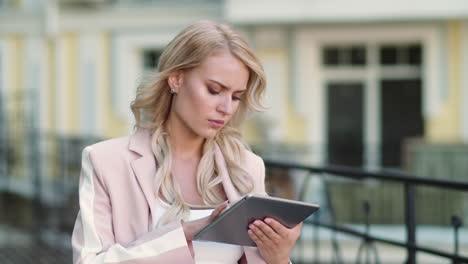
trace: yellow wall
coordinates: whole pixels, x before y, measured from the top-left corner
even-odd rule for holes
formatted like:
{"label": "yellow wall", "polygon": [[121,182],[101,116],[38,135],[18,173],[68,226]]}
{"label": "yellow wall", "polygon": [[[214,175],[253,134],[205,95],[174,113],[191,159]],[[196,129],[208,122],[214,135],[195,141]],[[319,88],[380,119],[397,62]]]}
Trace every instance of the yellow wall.
{"label": "yellow wall", "polygon": [[307,142],[306,133],[306,120],[298,115],[295,111],[293,104],[288,100],[287,107],[287,112],[285,134],[285,142],[292,144],[299,144]]}
{"label": "yellow wall", "polygon": [[255,113],[252,117],[247,119],[243,124],[241,127],[241,132],[243,137],[249,144],[253,145],[257,144],[261,142],[261,140],[260,136],[258,132],[258,124],[256,118],[256,116],[261,115],[261,113]]}
{"label": "yellow wall", "polygon": [[461,140],[460,129],[460,120],[461,80],[462,46],[461,48],[462,34],[462,24],[458,21],[448,23],[447,45],[448,51],[448,68],[446,69],[448,74],[448,93],[447,100],[442,103],[441,110],[438,116],[430,119],[426,121],[427,140],[435,142],[458,142]]}
{"label": "yellow wall", "polygon": [[20,7],[23,3],[23,1],[21,0],[11,0],[7,1],[7,3],[14,7]]}
{"label": "yellow wall", "polygon": [[12,143],[14,151],[12,154],[14,158],[16,166],[12,166],[12,174],[21,177],[25,177],[25,157],[24,144],[26,135],[25,130],[26,121],[25,104],[28,96],[24,94],[24,80],[23,76],[24,66],[24,37],[17,35],[11,35],[5,39],[11,48],[10,52],[9,61],[7,61],[9,78],[10,78],[10,87],[7,87],[7,102],[9,115],[8,116],[9,133],[12,137],[14,141]]}
{"label": "yellow wall", "polygon": [[[288,53],[286,49],[282,48],[276,48],[272,49],[261,50],[257,53],[260,58],[278,59],[282,65],[280,72],[274,73],[279,75],[280,81],[279,97],[280,97],[282,101],[281,103],[284,107],[283,112],[280,113],[280,129],[283,135],[280,143],[297,144],[306,142],[306,121],[297,114],[289,97],[290,91],[294,87],[289,87],[289,68]],[[244,136],[249,143],[253,144],[258,143],[262,143],[262,139],[259,132],[261,125],[257,123],[259,118],[261,118],[262,112],[256,116],[259,117],[251,119],[244,125],[243,130]],[[272,79],[267,79],[267,90],[269,89],[268,84],[272,82]],[[280,107],[273,105],[266,106],[272,108]]]}
{"label": "yellow wall", "polygon": [[[66,89],[65,108],[67,109],[56,109],[56,111],[64,111],[67,113],[66,120],[66,134],[78,134],[79,124],[78,114],[79,100],[79,94],[77,82],[78,51],[77,46],[77,37],[75,33],[67,33],[63,35],[64,46],[65,64],[64,66],[65,70],[65,76],[67,76],[64,81],[64,85],[63,89]],[[56,87],[59,89],[61,87]]]}

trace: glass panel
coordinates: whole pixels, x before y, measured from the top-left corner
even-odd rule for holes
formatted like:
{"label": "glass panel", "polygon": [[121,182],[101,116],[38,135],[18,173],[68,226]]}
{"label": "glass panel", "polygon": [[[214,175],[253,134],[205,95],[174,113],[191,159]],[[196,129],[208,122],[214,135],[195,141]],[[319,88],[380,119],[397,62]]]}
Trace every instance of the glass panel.
{"label": "glass panel", "polygon": [[157,68],[157,63],[158,65],[159,58],[162,53],[162,51],[160,50],[146,50],[143,52],[144,68],[146,70],[152,70]]}
{"label": "glass panel", "polygon": [[415,44],[417,45],[410,45],[408,48],[408,61],[410,65],[421,65],[422,63],[422,49],[421,45]]}
{"label": "glass panel", "polygon": [[329,66],[335,66],[339,65],[340,57],[340,49],[337,47],[325,47],[322,54],[322,61],[324,65]]}
{"label": "glass panel", "polygon": [[402,166],[402,159],[404,156],[403,149],[405,140],[416,137],[422,137],[424,130],[422,111],[421,80],[417,79],[411,79],[407,80],[381,80],[381,96],[382,148],[382,165],[385,167],[393,167],[398,168]]}
{"label": "glass panel", "polygon": [[350,49],[351,60],[351,65],[365,65],[366,63],[366,50],[364,46],[355,46]]}
{"label": "glass panel", "polygon": [[327,106],[328,160],[328,164],[355,166],[362,166],[363,162],[363,126],[364,122],[363,117],[363,84],[351,82],[349,83],[331,83],[327,85]]}
{"label": "glass panel", "polygon": [[380,49],[380,64],[383,65],[393,65],[397,64],[397,61],[398,51],[396,46],[382,46]]}

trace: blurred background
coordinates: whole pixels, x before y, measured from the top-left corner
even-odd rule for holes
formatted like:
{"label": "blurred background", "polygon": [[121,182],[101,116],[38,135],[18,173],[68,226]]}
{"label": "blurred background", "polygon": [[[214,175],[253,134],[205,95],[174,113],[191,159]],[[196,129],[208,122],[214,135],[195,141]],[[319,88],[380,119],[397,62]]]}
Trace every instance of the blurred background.
{"label": "blurred background", "polygon": [[271,108],[264,113],[252,115],[242,128],[243,134],[255,152],[266,160],[268,190],[273,195],[319,203],[323,208],[307,224],[292,256],[294,263],[467,263],[468,254],[468,184],[468,2],[464,0],[427,1],[324,0],[9,0],[0,0],[0,263],[71,263],[70,237],[77,211],[78,180],[83,147],[98,141],[131,133],[134,121],[129,107],[142,74],[154,70],[165,45],[182,29],[194,21],[205,19],[231,23],[245,36],[263,62],[268,80],[265,103]]}

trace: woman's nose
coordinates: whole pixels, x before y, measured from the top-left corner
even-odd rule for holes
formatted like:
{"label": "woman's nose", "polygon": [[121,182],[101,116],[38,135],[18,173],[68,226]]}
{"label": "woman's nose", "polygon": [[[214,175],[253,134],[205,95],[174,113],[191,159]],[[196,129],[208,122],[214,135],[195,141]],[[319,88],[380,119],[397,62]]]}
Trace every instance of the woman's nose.
{"label": "woman's nose", "polygon": [[218,111],[219,111],[226,115],[231,115],[233,111],[233,109],[232,98],[227,96],[226,98],[223,98],[223,100],[218,106]]}

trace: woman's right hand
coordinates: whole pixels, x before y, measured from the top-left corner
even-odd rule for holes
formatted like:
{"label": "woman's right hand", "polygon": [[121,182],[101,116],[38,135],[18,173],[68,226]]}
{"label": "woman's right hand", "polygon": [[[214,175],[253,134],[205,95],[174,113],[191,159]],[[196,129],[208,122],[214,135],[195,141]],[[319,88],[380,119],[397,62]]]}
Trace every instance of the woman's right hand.
{"label": "woman's right hand", "polygon": [[195,235],[196,234],[220,215],[227,206],[229,201],[225,201],[216,208],[209,216],[196,220],[189,221],[185,222],[185,220],[182,224],[184,233],[187,240],[188,241],[192,241]]}

